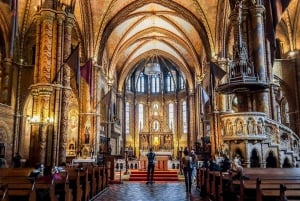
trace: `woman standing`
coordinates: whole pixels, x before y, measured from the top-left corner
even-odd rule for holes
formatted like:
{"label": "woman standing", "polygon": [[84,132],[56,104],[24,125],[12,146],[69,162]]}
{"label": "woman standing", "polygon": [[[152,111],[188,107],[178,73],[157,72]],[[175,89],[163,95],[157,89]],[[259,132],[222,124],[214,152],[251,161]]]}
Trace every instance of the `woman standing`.
{"label": "woman standing", "polygon": [[189,154],[189,152],[187,148],[185,148],[184,153],[183,151],[184,155],[182,159],[183,171],[185,180],[186,192],[187,192],[191,193],[192,179],[192,170],[193,172],[192,163],[192,158]]}

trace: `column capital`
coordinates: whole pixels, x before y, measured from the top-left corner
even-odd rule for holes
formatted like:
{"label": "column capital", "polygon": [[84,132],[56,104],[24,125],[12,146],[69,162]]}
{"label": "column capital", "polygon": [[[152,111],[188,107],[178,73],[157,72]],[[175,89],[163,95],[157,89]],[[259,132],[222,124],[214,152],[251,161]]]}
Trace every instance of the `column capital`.
{"label": "column capital", "polygon": [[51,96],[51,95],[53,92],[54,91],[53,86],[52,84],[46,84],[41,83],[32,85],[30,86],[32,95],[36,96],[40,95],[45,96]]}
{"label": "column capital", "polygon": [[258,16],[263,14],[264,10],[265,12],[265,7],[262,5],[255,5],[250,7],[250,11],[252,15],[258,15]]}

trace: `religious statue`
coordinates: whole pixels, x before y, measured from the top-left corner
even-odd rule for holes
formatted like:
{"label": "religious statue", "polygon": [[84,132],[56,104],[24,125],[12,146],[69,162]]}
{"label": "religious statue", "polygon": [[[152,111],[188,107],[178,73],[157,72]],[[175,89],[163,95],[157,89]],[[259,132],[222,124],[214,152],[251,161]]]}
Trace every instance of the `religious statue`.
{"label": "religious statue", "polygon": [[90,137],[89,128],[90,127],[86,127],[85,136],[84,140],[85,144],[89,144]]}
{"label": "religious statue", "polygon": [[165,143],[166,149],[170,149],[171,147],[171,138],[169,134],[165,136]]}
{"label": "religious statue", "polygon": [[141,142],[142,149],[148,149],[148,140],[146,135],[142,135]]}

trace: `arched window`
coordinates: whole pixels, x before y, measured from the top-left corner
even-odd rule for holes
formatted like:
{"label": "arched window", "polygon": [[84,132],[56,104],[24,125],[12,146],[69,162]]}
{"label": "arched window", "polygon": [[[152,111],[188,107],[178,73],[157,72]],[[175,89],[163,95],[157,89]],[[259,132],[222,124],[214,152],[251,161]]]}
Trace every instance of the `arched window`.
{"label": "arched window", "polygon": [[151,92],[154,93],[159,93],[160,91],[160,78],[159,74],[157,75],[152,75],[151,78]]}
{"label": "arched window", "polygon": [[171,72],[168,72],[167,76],[166,77],[166,91],[169,92],[174,92],[175,90],[175,85],[174,80],[172,76]]}
{"label": "arched window", "polygon": [[141,73],[138,78],[137,83],[137,89],[136,87],[137,92],[144,93],[145,91],[145,75],[142,73]]}
{"label": "arched window", "polygon": [[171,131],[174,131],[174,104],[172,103],[170,103],[168,107],[169,120],[168,124],[169,122],[169,127]]}
{"label": "arched window", "polygon": [[181,75],[179,78],[179,89],[181,90],[185,89],[185,82],[183,77]]}
{"label": "arched window", "polygon": [[142,130],[144,122],[144,109],[143,104],[140,103],[138,107],[138,118],[139,126],[139,130]]}
{"label": "arched window", "polygon": [[126,83],[126,89],[127,91],[131,91],[131,86],[132,82],[131,84],[131,78],[129,78]]}

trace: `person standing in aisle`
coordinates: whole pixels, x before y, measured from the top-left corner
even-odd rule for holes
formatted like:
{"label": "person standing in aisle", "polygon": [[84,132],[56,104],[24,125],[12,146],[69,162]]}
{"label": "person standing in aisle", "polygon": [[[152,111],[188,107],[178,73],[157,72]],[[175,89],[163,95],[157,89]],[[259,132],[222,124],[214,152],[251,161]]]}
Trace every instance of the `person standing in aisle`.
{"label": "person standing in aisle", "polygon": [[184,152],[184,155],[182,159],[183,171],[185,180],[186,192],[187,192],[191,193],[192,179],[192,173],[193,169],[192,162],[192,157],[191,157],[187,148],[185,148],[183,154]]}
{"label": "person standing in aisle", "polygon": [[146,184],[152,183],[150,184],[154,183],[153,177],[154,177],[155,160],[155,153],[153,152],[153,148],[150,148],[150,152],[147,154],[148,162],[147,176],[147,180]]}

